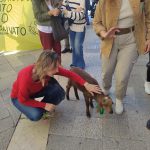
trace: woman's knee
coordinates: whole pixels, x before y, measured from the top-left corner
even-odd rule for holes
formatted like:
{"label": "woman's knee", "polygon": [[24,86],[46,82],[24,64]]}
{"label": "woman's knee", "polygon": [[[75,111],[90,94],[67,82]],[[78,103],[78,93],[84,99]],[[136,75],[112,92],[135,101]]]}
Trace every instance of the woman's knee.
{"label": "woman's knee", "polygon": [[65,98],[65,93],[64,88],[61,92],[61,100],[64,100]]}
{"label": "woman's knee", "polygon": [[38,121],[42,118],[43,114],[43,112],[36,111],[32,112],[29,116],[26,116],[32,121]]}
{"label": "woman's knee", "polygon": [[58,84],[53,84],[53,88],[51,89],[50,87],[48,91],[47,89],[47,96],[46,94],[45,99],[48,103],[48,101],[56,105],[58,105],[61,101],[65,99],[65,92],[63,88],[57,83]]}
{"label": "woman's knee", "polygon": [[57,85],[56,89],[56,93],[59,97],[62,101],[65,97],[65,92],[63,88],[59,85]]}
{"label": "woman's knee", "polygon": [[64,89],[60,86],[59,86],[56,91],[57,94],[55,96],[55,105],[58,105],[61,101],[65,99],[65,93]]}

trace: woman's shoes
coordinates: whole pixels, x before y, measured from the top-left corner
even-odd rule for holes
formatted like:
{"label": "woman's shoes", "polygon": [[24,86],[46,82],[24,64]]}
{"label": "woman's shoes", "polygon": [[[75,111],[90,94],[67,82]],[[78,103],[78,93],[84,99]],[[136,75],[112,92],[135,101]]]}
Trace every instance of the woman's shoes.
{"label": "woman's shoes", "polygon": [[61,53],[72,53],[72,49],[65,48]]}
{"label": "woman's shoes", "polygon": [[150,130],[150,120],[148,120],[147,123],[146,127],[148,127],[146,128]]}
{"label": "woman's shoes", "polygon": [[116,98],[116,104],[115,102],[116,107],[115,105],[115,110],[116,114],[121,115],[122,114],[124,109],[123,106],[122,100]]}
{"label": "woman's shoes", "polygon": [[54,110],[50,112],[46,111],[47,112],[43,113],[42,119],[45,120],[50,119],[48,118],[53,118],[55,115],[55,110]]}

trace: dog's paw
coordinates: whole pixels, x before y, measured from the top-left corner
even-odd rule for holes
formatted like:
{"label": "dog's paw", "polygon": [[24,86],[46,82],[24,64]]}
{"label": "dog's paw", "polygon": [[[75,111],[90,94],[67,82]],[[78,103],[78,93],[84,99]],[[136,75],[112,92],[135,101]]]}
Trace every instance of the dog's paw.
{"label": "dog's paw", "polygon": [[67,100],[70,100],[69,96],[67,94],[66,96]]}
{"label": "dog's paw", "polygon": [[94,107],[93,103],[90,104],[91,108],[95,108]]}
{"label": "dog's paw", "polygon": [[88,118],[91,118],[91,115],[88,111],[86,114]]}

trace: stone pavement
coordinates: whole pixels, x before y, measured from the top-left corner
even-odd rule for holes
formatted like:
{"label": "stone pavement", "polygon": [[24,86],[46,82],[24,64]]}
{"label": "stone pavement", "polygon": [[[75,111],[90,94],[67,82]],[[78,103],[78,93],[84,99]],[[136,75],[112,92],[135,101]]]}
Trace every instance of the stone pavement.
{"label": "stone pavement", "polygon": [[[12,106],[9,96],[12,83],[15,79],[18,71],[23,67],[34,62],[37,58],[41,51],[42,50],[30,51],[13,54],[5,53],[0,56],[0,103],[1,107],[0,112],[0,150],[6,150],[9,146],[8,150],[47,150],[150,150],[150,131],[145,128],[148,119],[150,119],[150,97],[144,93],[144,82],[146,74],[146,69],[145,65],[149,57],[145,56],[141,56],[134,67],[129,83],[127,95],[124,102],[125,108],[125,112],[121,116],[105,114],[100,116],[96,111],[96,109],[91,110],[92,115],[91,119],[86,118],[84,100],[82,94],[79,94],[80,100],[76,100],[72,90],[70,95],[71,99],[70,101],[65,100],[57,107],[55,115],[51,117],[47,121],[47,123],[40,121],[36,123],[31,122],[24,117],[20,117],[21,114]],[[99,57],[100,57],[99,50],[99,39],[88,25],[84,47],[84,54],[87,67],[86,70],[101,83],[100,79],[101,63]],[[71,54],[62,54],[62,63],[64,67],[68,68],[71,60]],[[60,77],[56,77],[65,89],[67,79],[59,76]],[[114,83],[111,91],[111,95],[115,101],[114,93]],[[45,146],[33,146],[39,143]],[[19,147],[14,149],[13,144]]]}

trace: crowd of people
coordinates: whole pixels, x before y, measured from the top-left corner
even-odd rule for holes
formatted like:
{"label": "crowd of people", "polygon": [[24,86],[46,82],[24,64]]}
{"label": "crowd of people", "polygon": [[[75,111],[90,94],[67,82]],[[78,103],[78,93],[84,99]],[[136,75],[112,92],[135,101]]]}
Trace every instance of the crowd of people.
{"label": "crowd of people", "polygon": [[[86,25],[90,24],[88,13],[89,10],[94,11],[93,27],[96,33],[101,39],[101,52],[102,70],[101,74],[102,82],[102,90],[105,95],[109,95],[109,92],[112,85],[112,77],[115,71],[116,73],[115,96],[116,94],[115,110],[116,114],[122,114],[124,110],[123,104],[123,100],[126,94],[129,78],[134,65],[136,62],[140,54],[145,54],[149,53],[150,58],[150,0],[139,0],[141,1],[133,0],[132,1],[126,0],[106,0],[92,1],[92,3],[88,0],[32,0],[34,16],[36,20],[43,51],[35,64],[22,69],[18,74],[17,78],[13,85],[11,96],[13,104],[30,119],[35,121],[40,119],[45,111],[52,111],[64,98],[64,91],[57,81],[53,77],[53,75],[58,74],[69,78],[76,81],[83,86],[90,92],[100,93],[101,89],[96,85],[89,84],[76,74],[61,67],[61,43],[55,40],[53,34],[53,30],[51,26],[52,21],[52,17],[62,17],[69,22],[69,30],[68,37],[65,41],[65,48],[62,53],[68,52],[72,53],[72,61],[69,67],[78,67],[84,70],[86,66],[84,58],[83,46],[86,30]],[[145,83],[145,92],[150,95],[150,59],[147,65],[147,77]],[[44,97],[40,103],[34,99],[38,97]],[[147,123],[147,128],[150,128],[150,119]],[[94,9],[96,4],[96,10]]]}

